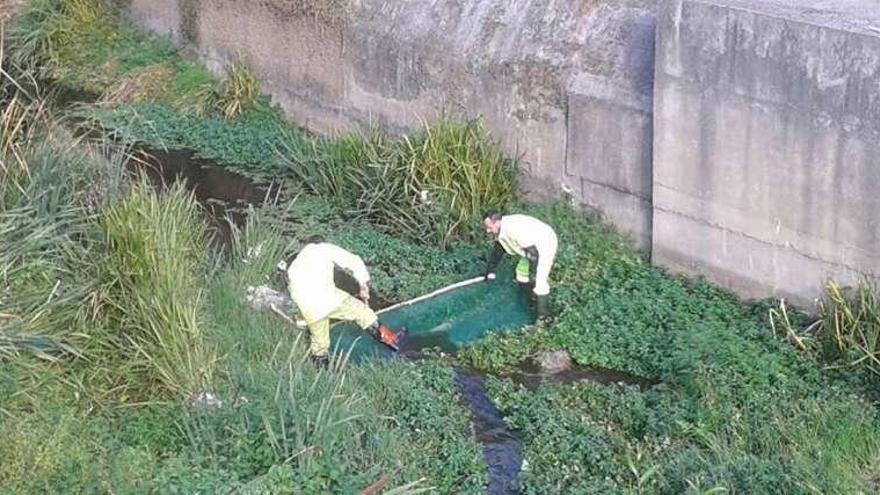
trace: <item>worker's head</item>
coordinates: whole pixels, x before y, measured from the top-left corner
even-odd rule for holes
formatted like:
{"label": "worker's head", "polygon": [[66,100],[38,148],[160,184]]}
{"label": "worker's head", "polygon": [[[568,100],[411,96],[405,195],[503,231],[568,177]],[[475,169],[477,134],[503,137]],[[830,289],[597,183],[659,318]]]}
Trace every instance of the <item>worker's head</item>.
{"label": "worker's head", "polygon": [[305,238],[302,244],[297,252],[295,256],[298,257],[307,246],[314,244],[320,244],[326,242],[323,236],[319,235],[312,235]]}
{"label": "worker's head", "polygon": [[483,223],[486,233],[490,235],[496,235],[500,232],[502,216],[501,213],[495,210],[488,210],[483,217]]}
{"label": "worker's head", "polygon": [[311,235],[305,239],[303,243],[303,247],[304,247],[310,244],[318,244],[326,242],[324,237],[320,235]]}

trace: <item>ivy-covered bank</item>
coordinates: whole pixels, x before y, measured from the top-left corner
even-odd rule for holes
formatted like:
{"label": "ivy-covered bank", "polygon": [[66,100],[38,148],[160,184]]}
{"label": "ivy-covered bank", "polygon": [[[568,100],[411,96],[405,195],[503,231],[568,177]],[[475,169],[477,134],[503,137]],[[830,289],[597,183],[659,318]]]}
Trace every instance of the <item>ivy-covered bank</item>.
{"label": "ivy-covered bank", "polygon": [[[465,349],[455,360],[491,373],[507,370],[541,349],[566,349],[579,365],[607,367],[659,380],[660,386],[642,389],[626,385],[549,384],[530,391],[503,377],[488,379],[489,393],[524,444],[522,493],[852,493],[877,491],[880,478],[880,441],[872,358],[867,342],[876,330],[876,304],[863,293],[860,305],[828,304],[831,319],[804,332],[811,320],[772,301],[745,302],[708,283],[672,277],[646,263],[613,230],[562,203],[528,204],[516,199],[515,160],[506,157],[478,122],[442,121],[402,139],[376,131],[331,137],[309,136],[287,122],[259,92],[257,79],[242,65],[229,66],[222,83],[197,64],[183,59],[172,45],[128,28],[99,0],[34,0],[9,37],[4,67],[14,67],[20,81],[41,80],[90,96],[84,104],[48,112],[5,79],[1,94],[6,108],[2,146],[3,176],[0,242],[18,249],[0,252],[3,272],[0,423],[1,487],[11,492],[78,491],[166,491],[356,492],[387,475],[386,489],[432,487],[439,493],[478,493],[487,475],[447,360],[350,365],[337,375],[317,371],[305,360],[301,339],[272,314],[253,313],[242,302],[242,286],[281,282],[271,276],[277,258],[293,253],[304,236],[317,232],[365,257],[381,295],[400,301],[479,273],[487,246],[479,232],[478,213],[487,206],[526,211],[555,226],[561,245],[552,277],[555,320],[551,325],[495,334]],[[87,140],[69,144],[57,132],[61,115],[92,124],[123,142],[186,148],[255,177],[284,185],[281,199],[255,209],[228,251],[180,259],[154,254],[182,248],[203,254],[204,227],[192,220],[196,207],[182,191],[159,196],[144,187],[115,182],[116,163]],[[220,408],[191,405],[206,386],[225,403]],[[160,304],[147,304],[135,296],[145,292]],[[20,129],[22,114],[34,131]],[[849,333],[829,322],[846,322]]]}

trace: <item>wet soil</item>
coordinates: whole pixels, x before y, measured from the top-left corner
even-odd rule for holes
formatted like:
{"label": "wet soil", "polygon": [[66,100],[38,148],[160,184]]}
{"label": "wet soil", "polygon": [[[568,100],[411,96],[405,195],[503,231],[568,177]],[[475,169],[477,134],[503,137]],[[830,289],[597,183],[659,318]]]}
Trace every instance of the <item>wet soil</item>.
{"label": "wet soil", "polygon": [[614,370],[598,367],[587,367],[575,365],[569,369],[555,373],[546,373],[541,371],[535,363],[530,360],[526,360],[513,372],[505,373],[501,375],[510,379],[514,382],[520,384],[529,389],[534,389],[545,383],[589,383],[607,385],[624,385],[635,386],[645,389],[658,385],[658,381]]}

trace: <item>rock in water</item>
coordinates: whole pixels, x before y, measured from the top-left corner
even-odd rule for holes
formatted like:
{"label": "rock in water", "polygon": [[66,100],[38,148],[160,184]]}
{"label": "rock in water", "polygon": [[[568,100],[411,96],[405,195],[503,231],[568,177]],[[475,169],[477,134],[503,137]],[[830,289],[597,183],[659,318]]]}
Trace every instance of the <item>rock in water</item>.
{"label": "rock in water", "polygon": [[569,370],[572,366],[572,361],[570,356],[566,350],[556,350],[554,351],[541,351],[533,357],[533,361],[541,373],[554,374]]}

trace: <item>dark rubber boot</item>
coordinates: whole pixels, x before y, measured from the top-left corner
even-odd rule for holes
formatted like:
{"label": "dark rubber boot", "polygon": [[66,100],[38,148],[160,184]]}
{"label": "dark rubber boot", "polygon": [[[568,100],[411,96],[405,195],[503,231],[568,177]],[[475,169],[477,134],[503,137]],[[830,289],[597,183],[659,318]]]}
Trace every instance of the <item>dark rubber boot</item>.
{"label": "dark rubber boot", "polygon": [[534,283],[530,282],[518,282],[519,290],[520,295],[522,299],[524,307],[528,308],[530,310],[534,307],[532,295],[533,295]]}
{"label": "dark rubber boot", "polygon": [[329,357],[326,355],[317,356],[315,355],[309,355],[310,359],[315,366],[320,369],[325,369],[325,370],[329,369]]}
{"label": "dark rubber boot", "polygon": [[400,345],[405,337],[407,332],[405,328],[396,333],[386,326],[377,321],[365,330],[375,339],[395,351],[399,350]]}
{"label": "dark rubber boot", "polygon": [[552,322],[552,317],[549,310],[549,295],[542,295],[536,297],[537,313],[537,321],[540,323],[548,324]]}

